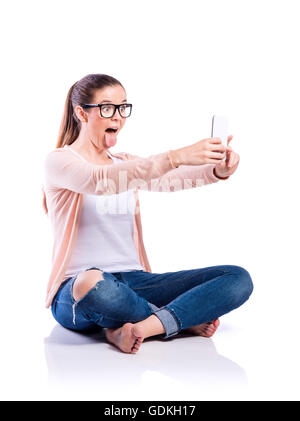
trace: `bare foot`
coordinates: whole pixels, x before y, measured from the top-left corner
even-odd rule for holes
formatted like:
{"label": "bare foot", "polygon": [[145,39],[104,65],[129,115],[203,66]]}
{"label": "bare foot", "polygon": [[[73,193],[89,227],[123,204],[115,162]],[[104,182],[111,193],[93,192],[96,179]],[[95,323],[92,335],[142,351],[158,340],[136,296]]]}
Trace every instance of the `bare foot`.
{"label": "bare foot", "polygon": [[106,328],[106,337],[108,341],[115,345],[121,350],[126,353],[136,353],[144,339],[143,331],[142,328],[131,323],[126,323],[121,327],[116,329]]}
{"label": "bare foot", "polygon": [[182,332],[192,333],[199,336],[210,337],[215,333],[220,323],[219,319],[217,319],[212,322],[205,323],[182,330]]}

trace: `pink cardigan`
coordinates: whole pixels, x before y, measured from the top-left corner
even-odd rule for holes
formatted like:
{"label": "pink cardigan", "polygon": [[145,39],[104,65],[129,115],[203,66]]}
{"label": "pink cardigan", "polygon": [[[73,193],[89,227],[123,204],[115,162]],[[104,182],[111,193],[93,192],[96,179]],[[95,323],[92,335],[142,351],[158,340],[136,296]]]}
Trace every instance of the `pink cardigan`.
{"label": "pink cardigan", "polygon": [[48,211],[54,234],[54,240],[52,252],[52,267],[48,283],[45,307],[49,308],[55,295],[63,281],[67,279],[65,273],[73,248],[78,226],[78,220],[82,205],[83,194],[115,194],[133,188],[135,199],[134,230],[134,243],[137,250],[140,263],[146,272],[152,272],[144,246],[142,232],[141,217],[139,207],[138,189],[153,191],[168,191],[172,192],[217,182],[221,180],[213,174],[214,164],[207,164],[196,166],[190,166],[182,165],[175,169],[168,151],[145,158],[123,152],[109,154],[125,161],[112,165],[98,165],[86,162],[78,157],[67,147],[53,150],[47,154],[44,163],[44,182],[43,189],[45,193]]}

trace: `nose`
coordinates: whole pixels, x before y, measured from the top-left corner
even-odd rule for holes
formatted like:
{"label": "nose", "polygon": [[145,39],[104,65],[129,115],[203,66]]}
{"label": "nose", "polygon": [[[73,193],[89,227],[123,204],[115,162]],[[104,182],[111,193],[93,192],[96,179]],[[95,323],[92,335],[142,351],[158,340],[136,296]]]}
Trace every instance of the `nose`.
{"label": "nose", "polygon": [[121,116],[118,109],[116,109],[114,114],[111,118],[114,120],[118,120],[122,121],[123,118]]}

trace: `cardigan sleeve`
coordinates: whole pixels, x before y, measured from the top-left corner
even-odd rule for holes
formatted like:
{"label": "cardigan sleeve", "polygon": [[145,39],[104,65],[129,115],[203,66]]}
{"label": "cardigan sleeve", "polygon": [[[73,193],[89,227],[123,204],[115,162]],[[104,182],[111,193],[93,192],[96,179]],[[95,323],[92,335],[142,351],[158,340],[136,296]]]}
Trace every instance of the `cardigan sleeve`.
{"label": "cardigan sleeve", "polygon": [[[149,181],[142,181],[138,184],[137,189],[155,192],[172,192],[198,187],[204,185],[218,182],[223,179],[217,177],[214,173],[215,164],[204,164],[200,165],[181,165],[177,168],[173,168],[166,173],[156,178]],[[137,159],[138,155],[127,154],[128,159]]]}
{"label": "cardigan sleeve", "polygon": [[94,194],[98,195],[105,194],[117,194],[121,192],[135,188],[137,179],[140,182],[148,182],[152,179],[160,177],[174,167],[169,155],[169,151],[147,157],[148,158],[137,157],[133,159],[128,159],[128,155],[125,152],[126,160],[115,165],[98,165],[86,162],[75,156],[72,152],[62,148],[56,148],[46,155],[44,162],[44,180],[48,188],[53,189],[65,189],[80,193]]}

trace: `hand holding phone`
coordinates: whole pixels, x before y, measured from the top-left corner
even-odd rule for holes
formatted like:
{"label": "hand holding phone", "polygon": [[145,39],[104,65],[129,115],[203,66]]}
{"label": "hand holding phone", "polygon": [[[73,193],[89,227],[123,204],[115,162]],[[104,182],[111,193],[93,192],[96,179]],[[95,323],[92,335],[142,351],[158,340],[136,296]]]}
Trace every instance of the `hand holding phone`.
{"label": "hand holding phone", "polygon": [[199,165],[216,163],[217,164],[226,160],[227,153],[224,154],[225,155],[222,159],[223,153],[218,149],[220,142],[214,138],[220,138],[222,143],[227,150],[228,132],[228,124],[226,116],[214,115],[212,121],[211,138],[204,139],[193,144],[175,150],[171,150],[170,153],[173,164],[176,168],[180,165]]}
{"label": "hand holding phone", "polygon": [[[212,119],[212,126],[211,135],[212,139],[217,137],[221,139],[222,143],[226,148],[227,149],[228,128],[228,120],[226,116],[222,115],[214,115]],[[222,161],[226,160],[226,154],[225,156],[222,160]]]}

